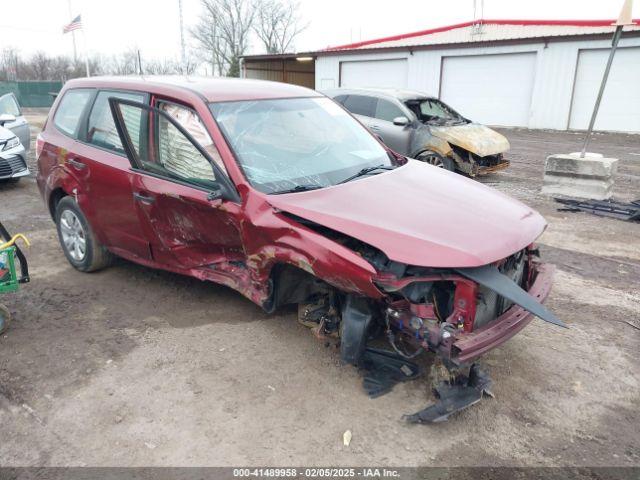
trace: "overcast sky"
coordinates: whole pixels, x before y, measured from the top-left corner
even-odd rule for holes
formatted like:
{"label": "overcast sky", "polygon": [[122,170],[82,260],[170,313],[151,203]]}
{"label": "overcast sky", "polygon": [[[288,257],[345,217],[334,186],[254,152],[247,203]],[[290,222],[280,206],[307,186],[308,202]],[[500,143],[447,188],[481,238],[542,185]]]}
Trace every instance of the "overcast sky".
{"label": "overcast sky", "polygon": [[[296,51],[313,50],[335,45],[424,29],[473,20],[473,0],[300,0],[300,15],[309,26],[296,41]],[[139,48],[144,58],[178,58],[180,49],[178,0],[71,0],[72,16],[81,13],[88,51],[109,54],[121,52],[129,48]],[[2,0],[0,21],[0,49],[9,46],[17,46],[24,55],[40,50],[51,54],[72,53],[71,34],[62,35],[62,26],[70,20],[68,0]],[[616,18],[624,0],[484,0],[484,18],[499,19],[600,19]],[[200,0],[183,0],[185,29],[196,22],[200,9]],[[262,53],[259,43],[254,40],[250,53]],[[634,18],[640,17],[640,0],[636,0]],[[82,33],[78,37],[79,50],[83,46]]]}

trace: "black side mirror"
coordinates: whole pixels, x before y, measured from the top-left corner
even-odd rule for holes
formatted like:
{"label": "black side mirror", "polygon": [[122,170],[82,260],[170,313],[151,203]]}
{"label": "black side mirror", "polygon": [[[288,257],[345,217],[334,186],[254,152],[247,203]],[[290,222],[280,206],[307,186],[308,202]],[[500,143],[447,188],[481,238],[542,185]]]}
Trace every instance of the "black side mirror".
{"label": "black side mirror", "polygon": [[207,196],[207,200],[211,201],[220,200],[224,198],[225,196],[223,187],[217,182],[212,182],[209,188],[210,190]]}

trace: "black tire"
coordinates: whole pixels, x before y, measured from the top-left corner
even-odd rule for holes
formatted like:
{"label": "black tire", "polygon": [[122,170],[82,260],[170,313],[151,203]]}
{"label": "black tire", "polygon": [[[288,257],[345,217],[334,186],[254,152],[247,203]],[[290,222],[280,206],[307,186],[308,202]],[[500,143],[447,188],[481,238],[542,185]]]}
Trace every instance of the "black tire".
{"label": "black tire", "polygon": [[72,266],[81,272],[92,272],[106,267],[112,262],[113,256],[97,239],[84,215],[75,201],[72,197],[67,196],[61,199],[56,207],[55,220],[60,244],[67,259]]}
{"label": "black tire", "polygon": [[437,153],[431,151],[423,152],[416,156],[416,159],[440,168],[450,171],[455,171],[455,164],[454,160],[448,157],[444,157]]}
{"label": "black tire", "polygon": [[0,179],[0,183],[3,183],[9,185],[14,185],[18,183],[22,177],[11,177],[13,178],[9,178],[1,180]]}

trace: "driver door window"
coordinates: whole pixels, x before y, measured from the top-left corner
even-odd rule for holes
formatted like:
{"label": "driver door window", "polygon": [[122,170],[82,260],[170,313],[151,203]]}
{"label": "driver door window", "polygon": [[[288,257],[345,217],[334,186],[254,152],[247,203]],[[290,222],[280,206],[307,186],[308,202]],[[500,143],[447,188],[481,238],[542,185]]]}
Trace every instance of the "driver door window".
{"label": "driver door window", "polygon": [[[122,123],[129,138],[130,147],[135,157],[134,162],[138,168],[154,174],[205,188],[215,187],[216,177],[215,170],[212,163],[193,142],[194,141],[209,154],[215,164],[222,163],[213,143],[203,126],[198,126],[199,119],[190,110],[180,106],[168,108],[166,104],[162,110],[167,116],[152,110],[142,112],[140,107],[123,103],[118,106]],[[139,119],[144,115],[149,125],[149,133],[147,142],[136,142],[136,137],[140,129]],[[193,137],[193,141],[173,123],[177,123]]]}
{"label": "driver door window", "polygon": [[[165,112],[175,120],[204,148],[222,172],[226,173],[226,169],[222,160],[208,132],[196,112],[186,107],[174,103],[159,101],[158,108]],[[176,131],[167,131],[164,137],[164,142],[160,142],[160,148],[165,157],[171,161],[171,157],[176,156],[172,153],[171,140]],[[178,136],[175,139],[179,144],[184,142],[186,138]],[[197,166],[194,168],[202,168]]]}
{"label": "driver door window", "polygon": [[375,118],[385,121],[389,122],[393,122],[395,118],[400,117],[405,117],[406,115],[395,105],[393,103],[383,99],[378,99],[375,116]]}

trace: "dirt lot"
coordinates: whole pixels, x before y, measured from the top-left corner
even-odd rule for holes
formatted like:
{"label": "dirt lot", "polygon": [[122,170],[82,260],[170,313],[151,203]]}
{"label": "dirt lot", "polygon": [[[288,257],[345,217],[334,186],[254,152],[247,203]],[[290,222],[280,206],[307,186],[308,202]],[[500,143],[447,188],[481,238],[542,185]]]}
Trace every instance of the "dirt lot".
{"label": "dirt lot", "polygon": [[[506,134],[512,143],[510,170],[483,180],[543,212],[550,225],[541,240],[543,255],[559,267],[548,306],[571,327],[567,331],[536,320],[522,333],[484,359],[495,382],[496,400],[488,399],[442,425],[409,427],[399,417],[425,407],[432,399],[427,380],[397,386],[392,393],[375,400],[367,399],[354,368],[340,365],[337,352],[318,343],[307,329],[297,324],[292,310],[269,316],[240,295],[223,287],[121,261],[110,269],[90,275],[77,272],[66,262],[33,178],[0,187],[0,216],[13,232],[25,232],[34,244],[28,253],[33,283],[1,299],[14,313],[14,324],[0,340],[0,465],[89,465],[93,466],[186,465],[465,465],[617,466],[640,465],[640,331],[624,322],[640,325],[640,225],[581,214],[556,212],[557,205],[539,195],[543,161],[549,153],[578,151],[583,135],[509,129]],[[621,158],[616,194],[623,198],[640,197],[640,136],[605,134],[596,136],[591,149]],[[354,433],[350,447],[342,446],[342,433],[349,428]],[[32,116],[32,125],[42,122],[43,116]]]}

